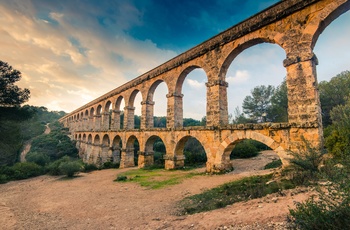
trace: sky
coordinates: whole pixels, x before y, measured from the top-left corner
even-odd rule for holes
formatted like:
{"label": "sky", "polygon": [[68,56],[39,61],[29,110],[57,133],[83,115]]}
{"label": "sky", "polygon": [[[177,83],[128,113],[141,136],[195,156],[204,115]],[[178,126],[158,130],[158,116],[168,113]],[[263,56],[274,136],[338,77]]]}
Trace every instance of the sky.
{"label": "sky", "polygon": [[[27,104],[38,106],[44,106],[51,110],[70,112],[100,96],[154,68],[262,10],[278,2],[277,0],[176,0],[120,0],[116,1],[100,0],[62,0],[58,1],[40,0],[0,0],[0,60],[7,62],[14,68],[22,72],[22,78],[18,83],[19,87],[31,89],[31,97]],[[272,44],[260,44],[243,51],[231,64],[225,80],[229,83],[228,94],[229,113],[233,113],[234,109],[241,106],[243,100],[255,86],[270,85],[278,86],[287,74],[282,64],[286,54],[279,46]],[[332,23],[321,35],[314,49],[320,63],[317,68],[318,80],[328,80],[342,71],[350,69],[350,52],[345,52],[350,46],[350,13],[347,12]],[[206,114],[206,75],[202,70],[198,69],[191,72],[186,78],[183,89],[184,117],[200,119]],[[163,82],[157,88],[154,96],[156,116],[166,116],[166,86]],[[139,93],[135,100],[136,114],[141,115],[141,97]]]}

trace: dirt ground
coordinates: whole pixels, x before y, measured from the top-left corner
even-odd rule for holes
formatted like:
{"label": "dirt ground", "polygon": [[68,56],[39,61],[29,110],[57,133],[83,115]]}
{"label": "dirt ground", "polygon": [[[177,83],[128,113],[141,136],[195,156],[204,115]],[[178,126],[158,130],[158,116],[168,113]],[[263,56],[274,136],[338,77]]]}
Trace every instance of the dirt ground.
{"label": "dirt ground", "polygon": [[43,176],[26,180],[10,182],[6,184],[0,185],[0,229],[149,229],[285,229],[285,223],[289,208],[294,208],[295,202],[305,200],[310,192],[298,190],[286,191],[282,194],[272,194],[266,197],[238,203],[216,210],[192,215],[182,216],[174,216],[176,202],[187,196],[192,195],[227,182],[251,175],[264,174],[271,172],[270,170],[262,170],[263,166],[277,157],[273,151],[266,151],[255,158],[233,161],[235,170],[231,173],[223,175],[203,175],[184,180],[183,183],[155,190],[147,189],[135,183],[123,183],[113,182],[117,174],[131,169],[113,169],[83,173],[78,177],[68,180],[61,177]]}

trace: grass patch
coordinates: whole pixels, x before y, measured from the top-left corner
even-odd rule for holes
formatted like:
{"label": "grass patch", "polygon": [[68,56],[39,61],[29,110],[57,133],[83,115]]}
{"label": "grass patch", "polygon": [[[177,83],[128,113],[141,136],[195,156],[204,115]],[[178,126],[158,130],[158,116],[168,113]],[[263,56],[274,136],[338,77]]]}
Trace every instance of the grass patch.
{"label": "grass patch", "polygon": [[[134,182],[138,183],[142,186],[152,189],[159,189],[164,187],[181,183],[184,179],[194,177],[192,176],[200,175],[200,173],[188,171],[176,170],[152,169],[138,169],[134,170],[131,170],[124,173],[118,174],[116,179],[113,181],[124,182]],[[119,178],[123,178],[122,180]]]}
{"label": "grass patch", "polygon": [[206,191],[200,194],[194,195],[186,198],[179,203],[180,211],[180,215],[197,213],[222,208],[233,203],[261,197],[265,196],[268,194],[275,193],[281,190],[294,188],[296,186],[289,181],[285,180],[278,182],[274,181],[274,182],[267,183],[272,180],[272,174],[268,175],[260,176],[255,176],[232,182],[224,184],[220,186]]}

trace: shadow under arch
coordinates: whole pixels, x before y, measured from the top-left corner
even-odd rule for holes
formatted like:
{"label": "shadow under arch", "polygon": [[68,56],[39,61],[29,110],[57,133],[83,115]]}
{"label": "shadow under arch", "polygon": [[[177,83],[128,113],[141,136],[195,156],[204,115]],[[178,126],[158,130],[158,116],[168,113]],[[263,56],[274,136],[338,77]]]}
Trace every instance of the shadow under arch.
{"label": "shadow under arch", "polygon": [[186,165],[190,165],[192,166],[204,164],[206,163],[208,158],[207,153],[204,148],[204,145],[195,137],[188,135],[181,138],[176,145],[175,150],[175,168],[180,168],[185,166]]}
{"label": "shadow under arch", "polygon": [[122,140],[120,136],[118,135],[114,137],[112,143],[112,162],[115,163],[120,164],[121,156],[122,144]]}
{"label": "shadow under arch", "polygon": [[138,162],[139,143],[139,142],[136,136],[132,135],[127,139],[126,144],[126,149],[122,151],[121,157],[120,168],[134,167]]}
{"label": "shadow under arch", "polygon": [[220,144],[218,153],[215,159],[214,171],[218,170],[221,171],[233,170],[230,161],[230,155],[236,144],[241,141],[247,139],[255,140],[264,144],[270,148],[277,153],[282,162],[283,167],[289,165],[289,161],[290,157],[288,155],[286,150],[278,143],[271,138],[260,133],[251,131],[252,132],[242,132],[239,136],[234,133],[224,139]]}
{"label": "shadow under arch", "polygon": [[150,166],[155,165],[155,167],[160,167],[164,168],[164,156],[166,153],[166,147],[163,140],[159,136],[155,135],[151,135],[147,140],[145,146],[145,152],[140,152],[139,159],[139,163],[138,168],[142,168]]}
{"label": "shadow under arch", "polygon": [[101,161],[102,165],[103,163],[111,161],[110,143],[110,139],[108,135],[109,134],[105,134],[102,139],[101,152]]}

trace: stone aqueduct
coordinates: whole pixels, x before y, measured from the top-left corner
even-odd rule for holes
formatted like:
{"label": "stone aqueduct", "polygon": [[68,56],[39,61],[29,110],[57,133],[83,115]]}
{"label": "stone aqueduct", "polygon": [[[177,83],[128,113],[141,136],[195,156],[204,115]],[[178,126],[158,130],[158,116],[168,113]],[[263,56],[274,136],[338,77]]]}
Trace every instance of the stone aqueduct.
{"label": "stone aqueduct", "polygon": [[[80,150],[81,157],[86,161],[98,164],[111,160],[120,162],[120,168],[134,166],[134,140],[138,140],[140,148],[138,155],[138,167],[153,165],[153,143],[160,137],[166,146],[165,169],[171,169],[184,166],[184,145],[190,137],[194,137],[202,144],[207,156],[207,172],[217,172],[231,169],[229,156],[236,143],[244,139],[253,139],[261,142],[275,150],[285,165],[289,150],[296,150],[302,143],[302,136],[315,145],[322,145],[323,141],[321,114],[316,73],[317,58],[312,51],[319,36],[326,27],[339,16],[350,9],[350,0],[284,0],[257,14],[148,72],[88,103],[60,119],[64,126],[68,127]],[[286,58],[283,63],[287,73],[286,77],[288,93],[288,123],[269,123],[228,125],[227,83],[225,77],[228,68],[232,61],[244,50],[259,43],[271,43],[279,45],[286,52]],[[197,68],[203,68],[207,77],[207,103],[206,112],[207,122],[205,127],[183,127],[182,85],[188,73]],[[163,81],[168,87],[167,102],[167,119],[166,128],[153,128],[153,95],[158,85]],[[140,91],[142,98],[141,129],[134,129],[134,98]],[[124,109],[124,118],[123,129],[120,128],[120,119],[121,109]],[[120,108],[122,99],[125,99],[125,108]]]}

